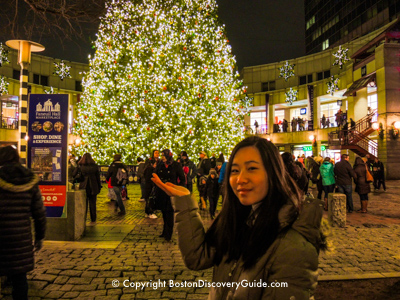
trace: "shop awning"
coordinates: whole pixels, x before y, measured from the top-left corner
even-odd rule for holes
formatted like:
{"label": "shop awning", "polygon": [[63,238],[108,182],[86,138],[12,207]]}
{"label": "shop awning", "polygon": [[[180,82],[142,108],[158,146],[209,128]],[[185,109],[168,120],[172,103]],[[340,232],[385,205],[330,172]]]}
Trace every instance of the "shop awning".
{"label": "shop awning", "polygon": [[343,95],[344,96],[350,96],[358,90],[367,86],[371,81],[375,81],[376,83],[376,73],[373,73],[360,79],[354,82],[353,83],[347,90]]}

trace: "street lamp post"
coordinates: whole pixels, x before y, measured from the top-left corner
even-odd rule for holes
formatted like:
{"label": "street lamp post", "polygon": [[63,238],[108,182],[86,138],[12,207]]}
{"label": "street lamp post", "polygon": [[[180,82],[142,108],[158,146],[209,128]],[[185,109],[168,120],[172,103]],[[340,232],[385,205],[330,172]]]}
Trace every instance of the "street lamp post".
{"label": "street lamp post", "polygon": [[18,62],[21,67],[20,81],[19,104],[19,146],[21,162],[23,165],[27,165],[27,144],[28,138],[27,134],[28,128],[28,74],[28,67],[31,61],[31,52],[41,52],[46,48],[40,44],[31,41],[23,40],[10,40],[5,43],[10,48],[18,50]]}

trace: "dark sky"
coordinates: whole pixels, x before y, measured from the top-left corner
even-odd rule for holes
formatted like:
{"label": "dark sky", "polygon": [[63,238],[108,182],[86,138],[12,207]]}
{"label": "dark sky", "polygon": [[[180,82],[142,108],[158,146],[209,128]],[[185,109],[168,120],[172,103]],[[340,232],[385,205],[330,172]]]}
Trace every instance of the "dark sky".
{"label": "dark sky", "polygon": [[[248,66],[264,64],[294,58],[305,55],[305,46],[304,37],[305,33],[304,16],[304,0],[217,0],[219,7],[219,16],[222,22],[226,25],[227,35],[238,63],[239,69]],[[95,38],[96,26],[88,30],[88,38],[86,42],[78,42],[82,47],[77,47],[74,43],[68,42],[63,46],[58,42],[43,39],[41,42],[47,49],[42,54],[48,56],[63,59],[87,63],[88,54],[92,52],[91,45],[89,40]]]}

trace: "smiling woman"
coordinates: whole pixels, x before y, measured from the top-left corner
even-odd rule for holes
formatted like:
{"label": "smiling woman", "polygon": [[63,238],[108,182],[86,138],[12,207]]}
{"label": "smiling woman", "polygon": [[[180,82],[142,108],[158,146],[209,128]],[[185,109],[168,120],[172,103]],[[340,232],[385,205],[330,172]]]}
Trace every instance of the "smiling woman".
{"label": "smiling woman", "polygon": [[[216,284],[211,287],[209,299],[310,299],[313,295],[317,284],[318,256],[319,250],[325,248],[324,237],[320,231],[322,212],[322,202],[316,199],[306,199],[299,209],[300,196],[295,183],[286,171],[276,146],[267,140],[252,136],[238,143],[230,156],[225,179],[226,192],[222,210],[206,233],[198,211],[197,202],[189,196],[189,190],[170,184],[164,184],[155,174],[153,181],[169,195],[173,196],[171,200],[175,212],[180,250],[186,265],[189,269],[198,270],[214,267],[213,280]],[[260,286],[241,285],[245,280],[263,282]],[[273,287],[272,282],[286,282],[287,287],[282,288]]]}

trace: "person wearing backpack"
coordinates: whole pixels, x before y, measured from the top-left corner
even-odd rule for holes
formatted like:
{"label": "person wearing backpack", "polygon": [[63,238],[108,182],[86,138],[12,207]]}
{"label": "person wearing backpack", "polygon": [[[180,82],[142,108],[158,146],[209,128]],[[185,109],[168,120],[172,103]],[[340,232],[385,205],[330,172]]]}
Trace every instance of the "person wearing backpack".
{"label": "person wearing backpack", "polygon": [[182,166],[186,179],[186,184],[187,188],[190,192],[191,194],[193,191],[193,180],[196,176],[197,169],[195,163],[193,162],[189,159],[186,151],[182,151],[180,157],[181,155],[181,162]]}
{"label": "person wearing backpack", "polygon": [[122,200],[122,187],[127,184],[128,178],[128,173],[125,165],[121,161],[121,154],[115,154],[113,159],[113,163],[109,167],[106,177],[107,182],[111,177],[111,184],[115,192],[117,200],[117,205],[120,210],[119,215],[125,215],[126,213],[125,207]]}

